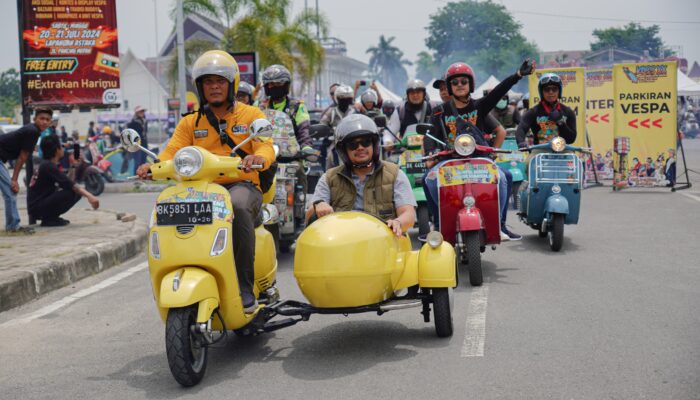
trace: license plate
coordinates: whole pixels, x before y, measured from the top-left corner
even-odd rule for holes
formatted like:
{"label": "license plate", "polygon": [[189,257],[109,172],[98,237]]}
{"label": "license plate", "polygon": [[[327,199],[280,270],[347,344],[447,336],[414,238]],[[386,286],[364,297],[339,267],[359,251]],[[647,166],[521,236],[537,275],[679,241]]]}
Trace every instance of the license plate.
{"label": "license plate", "polygon": [[161,203],[156,205],[157,225],[197,225],[212,224],[213,220],[212,206],[212,202],[187,202],[185,203]]}

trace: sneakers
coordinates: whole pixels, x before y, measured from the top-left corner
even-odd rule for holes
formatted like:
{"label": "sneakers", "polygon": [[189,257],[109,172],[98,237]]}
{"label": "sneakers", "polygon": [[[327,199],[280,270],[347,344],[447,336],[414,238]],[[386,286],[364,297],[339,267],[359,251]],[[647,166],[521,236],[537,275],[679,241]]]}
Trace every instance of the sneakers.
{"label": "sneakers", "polygon": [[44,227],[58,227],[67,225],[71,222],[70,221],[59,217],[55,219],[42,219],[41,226]]}
{"label": "sneakers", "polygon": [[257,301],[253,295],[251,293],[247,292],[242,292],[241,295],[244,311],[247,315],[252,313],[257,309],[258,305]]}
{"label": "sneakers", "polygon": [[20,226],[16,228],[11,230],[7,230],[8,235],[9,234],[16,235],[31,235],[35,233],[34,229],[27,227]]}
{"label": "sneakers", "polygon": [[508,241],[510,240],[510,237],[505,233],[501,230],[500,234],[500,238],[501,242]]}
{"label": "sneakers", "polygon": [[517,241],[522,239],[522,236],[509,230],[507,226],[505,225],[504,224],[501,228],[501,240],[503,240],[504,235],[508,237],[506,240]]}

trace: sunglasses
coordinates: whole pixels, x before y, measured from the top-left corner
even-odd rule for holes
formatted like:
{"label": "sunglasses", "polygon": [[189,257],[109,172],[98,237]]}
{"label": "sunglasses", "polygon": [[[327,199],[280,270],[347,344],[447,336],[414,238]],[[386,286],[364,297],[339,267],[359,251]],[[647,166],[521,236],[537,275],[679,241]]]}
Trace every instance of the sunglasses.
{"label": "sunglasses", "polygon": [[542,77],[540,80],[540,85],[543,85],[549,83],[561,83],[561,78],[557,75],[548,75],[550,76]]}
{"label": "sunglasses", "polygon": [[542,89],[544,93],[545,92],[549,92],[554,93],[559,91],[559,88],[556,86],[547,86]]}
{"label": "sunglasses", "polygon": [[373,141],[371,137],[363,137],[365,138],[360,138],[356,140],[352,141],[347,144],[348,149],[352,151],[353,151],[357,150],[360,145],[364,148],[368,148],[373,145],[372,144]]}
{"label": "sunglasses", "polygon": [[469,85],[470,82],[468,78],[464,78],[460,79],[454,78],[456,79],[452,79],[450,82],[452,86],[462,86]]}

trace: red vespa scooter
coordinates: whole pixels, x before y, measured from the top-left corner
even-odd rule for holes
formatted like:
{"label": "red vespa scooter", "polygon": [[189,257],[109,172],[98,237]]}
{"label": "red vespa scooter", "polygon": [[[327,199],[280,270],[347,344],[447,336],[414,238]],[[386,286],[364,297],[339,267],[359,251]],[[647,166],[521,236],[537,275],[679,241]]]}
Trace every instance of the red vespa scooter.
{"label": "red vespa scooter", "polygon": [[[449,160],[440,163],[437,170],[440,231],[444,239],[453,245],[458,252],[461,263],[468,266],[470,285],[479,286],[484,282],[481,263],[481,253],[485,251],[487,245],[491,245],[493,249],[500,243],[500,211],[498,186],[499,178],[498,167],[492,159],[474,156],[474,152],[478,151],[480,155],[487,153],[510,153],[510,151],[476,144],[474,137],[468,134],[461,134],[454,140],[454,149],[444,150],[423,159]],[[439,141],[428,134],[431,124],[421,124],[417,131]]]}

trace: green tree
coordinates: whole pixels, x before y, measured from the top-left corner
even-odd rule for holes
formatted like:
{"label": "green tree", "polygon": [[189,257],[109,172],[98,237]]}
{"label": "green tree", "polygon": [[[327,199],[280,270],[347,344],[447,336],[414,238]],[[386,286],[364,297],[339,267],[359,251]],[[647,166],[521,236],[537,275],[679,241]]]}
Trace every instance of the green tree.
{"label": "green tree", "polygon": [[0,73],[0,116],[12,117],[14,114],[14,108],[20,104],[21,98],[20,76],[18,70],[11,68]]}
{"label": "green tree", "polygon": [[369,67],[370,74],[373,78],[378,79],[391,90],[395,92],[400,93],[404,91],[408,76],[404,66],[413,64],[411,62],[403,58],[404,53],[392,44],[395,37],[391,37],[387,39],[381,35],[377,46],[368,48],[366,52],[370,54]]}
{"label": "green tree", "polygon": [[[185,66],[191,66],[197,58],[205,52],[211,50],[218,48],[217,44],[207,40],[201,39],[190,39],[185,42]],[[178,88],[178,50],[175,46],[168,61],[167,72],[168,81],[171,89],[171,94],[173,97],[177,96]]]}
{"label": "green tree", "polygon": [[[664,49],[664,44],[659,35],[660,28],[657,24],[646,28],[637,23],[631,22],[621,28],[612,27],[605,29],[595,29],[592,34],[597,40],[591,44],[591,50],[594,51],[615,47],[642,54],[648,49],[650,57],[660,57]],[[665,55],[669,55],[667,51]]]}
{"label": "green tree", "polygon": [[525,57],[534,58],[538,52],[535,45],[527,41],[520,31],[522,27],[503,6],[489,1],[480,2],[472,0],[449,3],[429,18],[430,22],[427,28],[429,35],[426,41],[427,47],[433,51],[437,65],[443,70],[450,64],[457,61],[466,61],[477,71],[477,80],[484,80],[492,74],[501,80],[515,71]]}
{"label": "green tree", "polygon": [[[230,27],[234,20],[236,15],[245,4],[249,3],[249,0],[183,0],[183,15],[199,14],[213,19],[219,22],[227,28]],[[171,18],[175,21],[177,12],[175,4],[171,10]]]}
{"label": "green tree", "polygon": [[268,66],[274,64],[281,64],[302,78],[302,90],[322,68],[325,52],[315,35],[315,28],[318,23],[320,37],[326,37],[328,30],[328,23],[326,17],[311,9],[305,9],[293,18],[289,15],[290,5],[290,0],[250,0],[247,12],[225,31],[221,44],[222,49],[229,51],[257,51],[261,66]]}
{"label": "green tree", "polygon": [[422,80],[427,83],[433,79],[442,76],[442,72],[440,71],[439,67],[436,63],[434,57],[426,51],[422,51],[417,54],[418,58],[416,62],[416,77]]}

